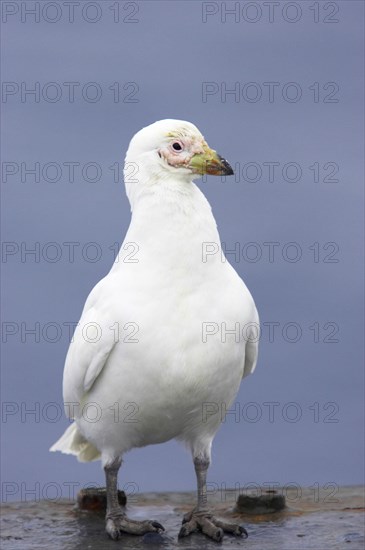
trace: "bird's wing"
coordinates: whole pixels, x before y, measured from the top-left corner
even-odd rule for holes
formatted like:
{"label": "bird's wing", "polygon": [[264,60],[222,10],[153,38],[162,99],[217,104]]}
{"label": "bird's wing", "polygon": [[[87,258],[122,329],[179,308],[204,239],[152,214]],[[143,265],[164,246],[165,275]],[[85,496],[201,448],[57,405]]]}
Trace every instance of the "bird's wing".
{"label": "bird's wing", "polygon": [[113,328],[113,321],[110,315],[109,310],[103,302],[102,297],[103,280],[93,289],[86,302],[82,315],[70,344],[65,364],[63,383],[63,390],[66,412],[69,416],[73,417],[71,410],[70,403],[81,403],[85,394],[90,390],[107,362],[109,356],[117,342],[116,332]]}
{"label": "bird's wing", "polygon": [[247,342],[245,349],[245,358],[244,369],[242,379],[248,375],[253,373],[255,369],[257,363],[258,355],[258,341],[251,342]]}
{"label": "bird's wing", "polygon": [[258,358],[258,352],[260,333],[259,316],[255,305],[252,299],[252,305],[253,309],[252,314],[252,320],[250,324],[251,328],[245,348],[245,356],[244,369],[242,377],[243,378],[250,374],[252,374],[255,370]]}

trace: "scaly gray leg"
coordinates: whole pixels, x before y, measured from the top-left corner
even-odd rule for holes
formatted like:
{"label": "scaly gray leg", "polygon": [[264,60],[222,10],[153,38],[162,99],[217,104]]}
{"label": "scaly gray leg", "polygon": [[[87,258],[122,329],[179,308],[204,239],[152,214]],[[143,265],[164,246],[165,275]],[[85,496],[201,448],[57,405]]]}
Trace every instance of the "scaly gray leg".
{"label": "scaly gray leg", "polygon": [[214,517],[208,510],[207,505],[207,493],[206,480],[207,472],[210,463],[208,459],[200,458],[195,457],[194,462],[195,470],[197,478],[197,506],[189,513],[184,516],[183,524],[179,533],[179,538],[185,537],[194,532],[200,531],[217,542],[221,542],[223,538],[224,532],[228,532],[237,536],[248,535],[246,530],[241,525],[226,522]]}
{"label": "scaly gray leg", "polygon": [[140,521],[132,520],[127,517],[124,509],[120,507],[118,502],[117,483],[118,472],[121,464],[121,460],[116,460],[111,464],[104,467],[106,478],[107,504],[106,521],[106,531],[112,540],[116,540],[119,538],[122,532],[138,535],[142,535],[149,532],[159,532],[164,531],[163,525],[155,521]]}

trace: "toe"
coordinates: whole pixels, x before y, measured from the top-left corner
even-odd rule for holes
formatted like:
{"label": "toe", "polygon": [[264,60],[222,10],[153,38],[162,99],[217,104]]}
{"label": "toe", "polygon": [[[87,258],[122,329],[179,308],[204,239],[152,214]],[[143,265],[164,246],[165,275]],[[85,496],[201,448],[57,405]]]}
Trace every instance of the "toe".
{"label": "toe", "polygon": [[195,509],[192,510],[184,514],[182,521],[182,524],[189,522],[192,519]]}
{"label": "toe", "polygon": [[125,520],[122,527],[123,531],[132,534],[139,535],[143,535],[150,532],[160,532],[164,530],[164,529],[160,523],[153,521],[132,522],[127,520]]}
{"label": "toe", "polygon": [[197,521],[191,520],[188,522],[183,523],[178,535],[178,538],[182,538],[187,536],[192,533],[197,531],[198,529]]}
{"label": "toe", "polygon": [[115,526],[114,522],[110,519],[108,519],[106,523],[106,531],[109,537],[113,540],[118,540],[120,535],[120,533],[119,529]]}
{"label": "toe", "polygon": [[236,536],[243,536],[248,537],[248,533],[244,527],[237,524],[230,523],[226,522],[214,517],[212,520],[216,526],[221,528],[225,532],[232,534]]}
{"label": "toe", "polygon": [[221,542],[223,538],[224,534],[223,529],[217,526],[209,519],[205,517],[204,517],[200,519],[199,520],[199,525],[203,533],[214,540],[218,542]]}

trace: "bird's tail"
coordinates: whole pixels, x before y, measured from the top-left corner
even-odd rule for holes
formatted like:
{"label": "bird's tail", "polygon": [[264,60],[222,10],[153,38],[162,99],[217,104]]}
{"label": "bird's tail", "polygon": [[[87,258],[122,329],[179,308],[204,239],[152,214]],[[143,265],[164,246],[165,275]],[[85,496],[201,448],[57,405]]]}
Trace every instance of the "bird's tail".
{"label": "bird's tail", "polygon": [[86,462],[98,460],[101,458],[100,451],[85,439],[78,430],[75,422],[73,422],[66,430],[59,440],[57,440],[49,450],[53,452],[59,451],[65,454],[70,454],[75,455],[80,462]]}

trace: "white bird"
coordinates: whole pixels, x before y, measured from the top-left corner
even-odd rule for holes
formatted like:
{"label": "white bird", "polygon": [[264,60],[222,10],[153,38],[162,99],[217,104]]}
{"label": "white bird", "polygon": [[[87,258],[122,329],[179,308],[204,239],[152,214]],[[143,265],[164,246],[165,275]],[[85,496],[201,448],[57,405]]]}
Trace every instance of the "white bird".
{"label": "white bird", "polygon": [[124,453],[133,448],[165,442],[174,438],[185,443],[191,451],[197,477],[198,496],[197,505],[184,519],[179,537],[198,530],[220,542],[225,530],[239,536],[247,532],[241,526],[224,522],[211,514],[207,507],[206,475],[210,463],[212,442],[222,421],[222,409],[228,410],[236,395],[243,377],[253,372],[257,359],[258,314],[252,297],[244,283],[222,253],[220,239],[210,205],[193,181],[203,174],[230,175],[234,172],[228,163],[209,147],[197,127],[188,122],[168,119],[159,121],[142,129],[132,138],[125,160],[125,184],[132,211],[131,223],[117,258],[109,274],[96,285],[87,299],[66,358],[63,382],[63,394],[66,412],[74,421],[50,450],[76,455],[81,462],[101,459],[106,476],[107,496],[106,531],[112,539],[118,539],[122,532],[140,534],[164,529],[158,522],[130,520],[119,506],[117,496],[117,477]]}

